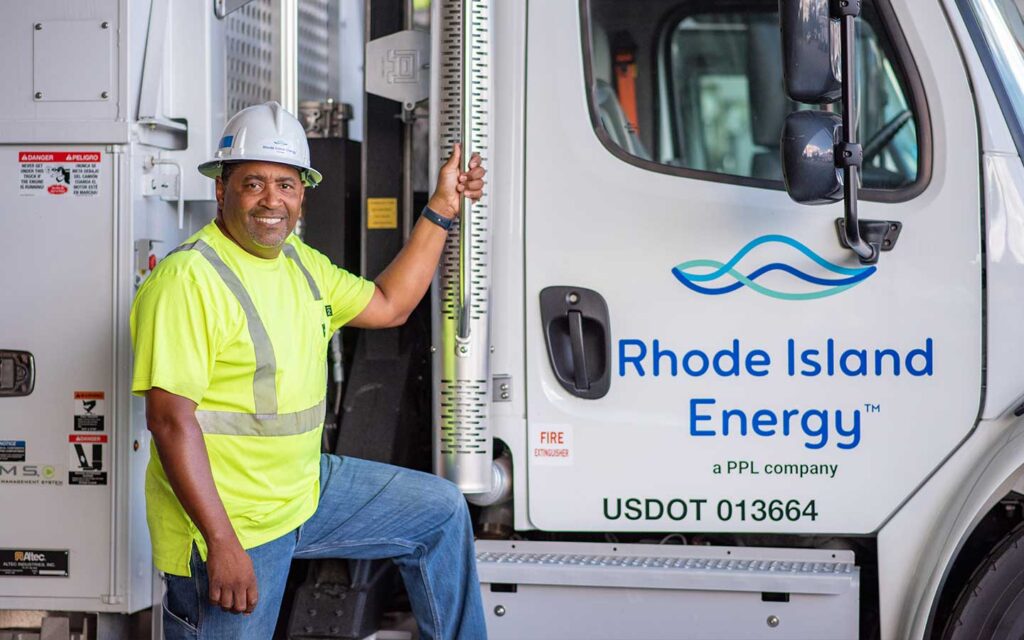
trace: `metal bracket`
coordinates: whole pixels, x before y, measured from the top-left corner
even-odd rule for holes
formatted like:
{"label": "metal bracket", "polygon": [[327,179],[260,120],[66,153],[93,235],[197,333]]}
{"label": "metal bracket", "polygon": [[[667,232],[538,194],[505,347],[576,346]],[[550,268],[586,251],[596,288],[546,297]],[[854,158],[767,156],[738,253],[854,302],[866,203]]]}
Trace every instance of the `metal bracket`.
{"label": "metal bracket", "polygon": [[428,32],[417,30],[404,30],[368,42],[366,46],[365,65],[366,92],[403,103],[406,112],[414,109],[416,104],[429,96],[430,78],[429,72],[430,48],[430,36]]}
{"label": "metal bracket", "polygon": [[861,167],[863,159],[863,147],[859,144],[842,141],[836,144],[834,148],[834,152],[835,164],[837,168],[844,168],[852,166]]}
{"label": "metal bracket", "polygon": [[161,117],[153,118],[139,118],[135,130],[141,143],[167,150],[183,150],[187,149],[188,126],[181,122]]}
{"label": "metal bracket", "polygon": [[854,17],[858,17],[861,13],[861,0],[832,0],[830,10],[831,15],[835,18],[841,18],[849,16]]}
{"label": "metal bracket", "polygon": [[505,374],[499,374],[492,377],[492,402],[511,402],[512,396],[512,379],[511,375]]}
{"label": "metal bracket", "polygon": [[[902,227],[902,223],[895,221],[866,220],[862,219],[857,222],[861,237],[870,245],[875,248],[874,259],[867,263],[877,263],[879,253],[883,251],[889,251],[893,249],[899,237]],[[846,248],[850,248],[846,233],[844,218],[837,218],[835,222],[840,245]]]}
{"label": "metal bracket", "polygon": [[168,199],[172,199],[176,198],[179,191],[179,176],[175,174],[169,174],[159,173],[151,170],[142,175],[141,193],[145,197],[157,196]]}
{"label": "metal bracket", "polygon": [[214,0],[214,12],[217,18],[222,19],[231,13],[241,8],[253,0]]}

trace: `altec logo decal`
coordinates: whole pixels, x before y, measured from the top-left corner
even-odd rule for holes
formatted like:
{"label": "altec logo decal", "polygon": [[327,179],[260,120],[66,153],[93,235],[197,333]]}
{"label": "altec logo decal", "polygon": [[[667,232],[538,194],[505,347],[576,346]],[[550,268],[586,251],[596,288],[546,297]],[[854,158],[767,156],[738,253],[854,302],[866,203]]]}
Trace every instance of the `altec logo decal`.
{"label": "altec logo decal", "polygon": [[45,554],[29,551],[22,552],[17,550],[14,554],[15,561],[46,562],[46,558]]}
{"label": "altec logo decal", "polygon": [[[695,292],[707,295],[721,295],[735,291],[745,286],[763,295],[784,300],[809,300],[831,296],[850,289],[871,276],[877,269],[873,266],[851,268],[835,264],[825,259],[798,241],[785,235],[764,235],[748,243],[726,263],[708,259],[700,259],[683,262],[672,269],[673,275],[684,285]],[[745,275],[736,269],[739,262],[757,247],[770,244],[782,245],[791,249],[837,277],[824,277],[813,275],[785,262],[769,262]],[[816,286],[814,291],[784,291],[768,287],[756,281],[774,270],[786,273],[792,278]],[[727,276],[733,280],[723,286],[710,286],[713,282]]]}

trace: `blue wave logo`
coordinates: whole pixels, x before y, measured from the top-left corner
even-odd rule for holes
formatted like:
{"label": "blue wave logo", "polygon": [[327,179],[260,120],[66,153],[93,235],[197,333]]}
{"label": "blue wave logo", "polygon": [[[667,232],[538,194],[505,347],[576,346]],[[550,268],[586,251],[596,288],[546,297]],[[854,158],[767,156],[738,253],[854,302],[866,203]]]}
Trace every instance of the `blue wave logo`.
{"label": "blue wave logo", "polygon": [[[746,286],[761,294],[774,298],[786,300],[811,300],[835,295],[851,288],[870,277],[876,270],[875,266],[851,268],[835,264],[825,259],[798,241],[786,236],[772,234],[759,237],[748,243],[726,263],[708,259],[693,260],[681,263],[672,269],[673,275],[684,285],[695,292],[707,295],[719,295],[726,294]],[[795,250],[837,277],[819,277],[805,272],[789,264],[778,262],[768,263],[745,275],[735,269],[736,265],[757,246],[771,243],[782,244]],[[760,278],[773,271],[782,271],[801,281],[822,287],[814,291],[790,292],[776,290],[755,282]],[[734,281],[723,286],[711,286],[713,282],[727,276]]]}

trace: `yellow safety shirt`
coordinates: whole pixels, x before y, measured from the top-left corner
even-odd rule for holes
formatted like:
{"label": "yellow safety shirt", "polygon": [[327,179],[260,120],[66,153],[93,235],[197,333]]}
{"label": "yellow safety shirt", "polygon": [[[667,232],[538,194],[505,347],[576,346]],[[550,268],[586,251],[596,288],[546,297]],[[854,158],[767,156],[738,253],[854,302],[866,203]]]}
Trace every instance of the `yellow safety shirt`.
{"label": "yellow safety shirt", "polygon": [[[196,417],[203,431],[216,488],[242,546],[247,549],[271,541],[298,527],[316,511],[319,494],[319,458],[325,409],[327,344],[333,332],[359,314],[369,304],[375,284],[341,269],[293,235],[289,237],[277,259],[256,258],[228,239],[213,221],[164,259],[141,286],[132,308],[131,327],[134,349],[133,393],[141,395],[154,386],[197,402]],[[153,445],[146,477],[147,516],[156,568],[168,574],[188,576],[193,541],[206,559],[206,542],[175,496]]]}

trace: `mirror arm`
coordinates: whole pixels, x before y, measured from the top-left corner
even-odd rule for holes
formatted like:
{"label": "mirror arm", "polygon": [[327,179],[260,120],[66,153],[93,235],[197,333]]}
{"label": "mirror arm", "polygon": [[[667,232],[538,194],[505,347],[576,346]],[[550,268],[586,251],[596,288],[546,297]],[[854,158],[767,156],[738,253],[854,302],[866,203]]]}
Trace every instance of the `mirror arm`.
{"label": "mirror arm", "polygon": [[843,141],[836,146],[835,155],[837,167],[842,168],[844,177],[844,227],[845,243],[858,257],[863,265],[877,262],[880,248],[865,241],[861,235],[858,217],[858,189],[863,152],[857,141],[857,117],[855,51],[855,21],[860,12],[860,0],[836,0],[834,4],[834,14],[841,19],[842,95],[842,119]]}

